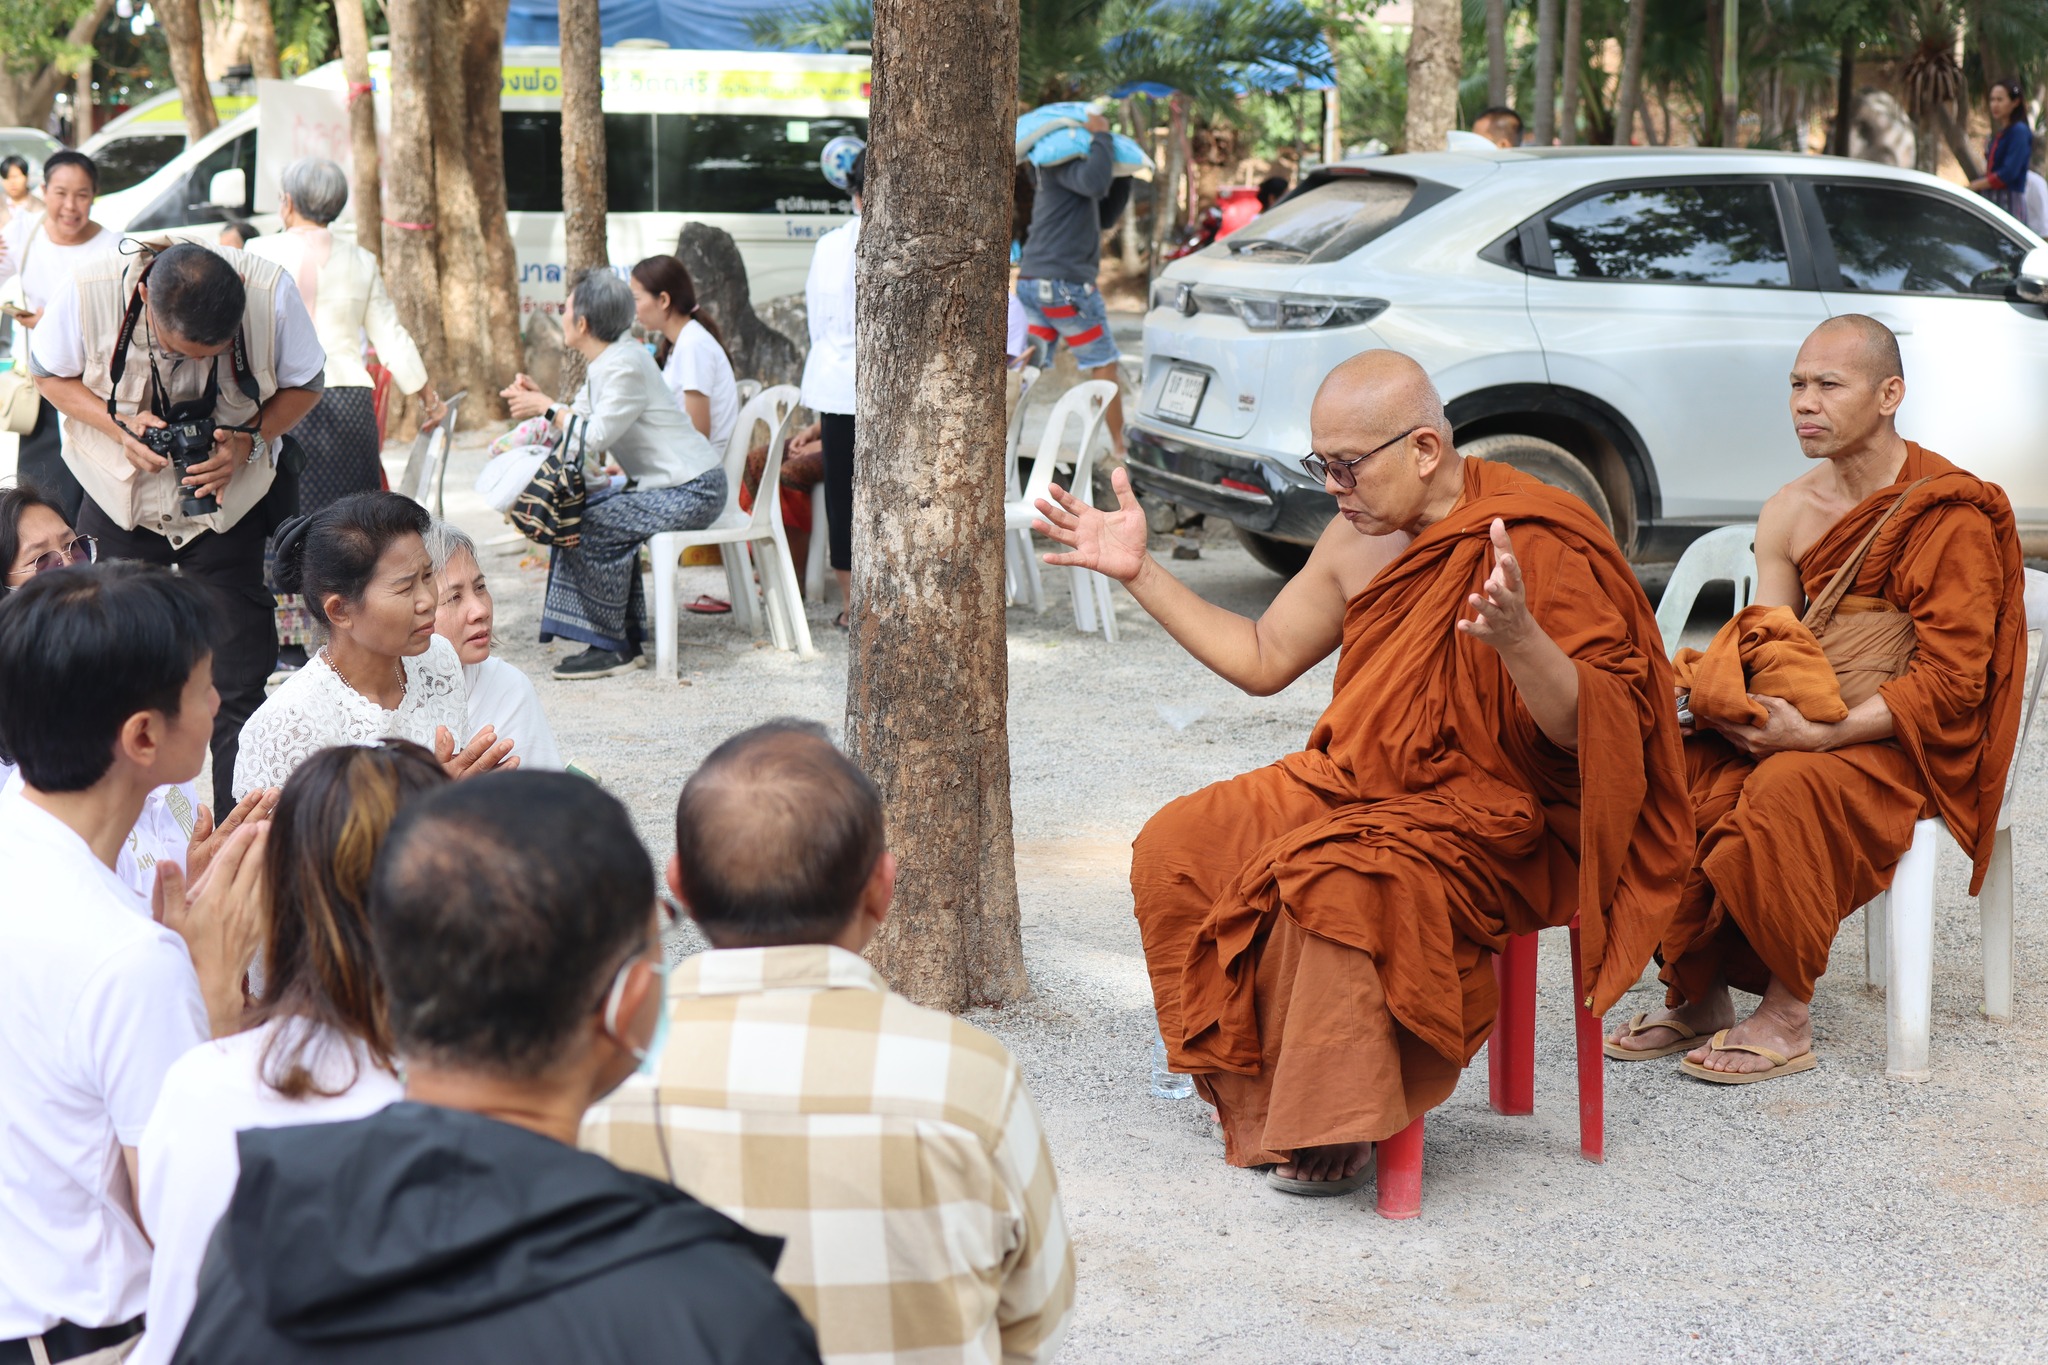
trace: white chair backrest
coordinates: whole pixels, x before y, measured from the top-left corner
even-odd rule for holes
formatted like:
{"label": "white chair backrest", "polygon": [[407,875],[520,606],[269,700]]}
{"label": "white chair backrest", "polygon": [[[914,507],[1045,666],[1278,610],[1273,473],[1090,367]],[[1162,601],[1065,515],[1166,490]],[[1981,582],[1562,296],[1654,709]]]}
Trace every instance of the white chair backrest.
{"label": "white chair backrest", "polygon": [[2033,660],[2030,678],[2025,680],[2026,690],[2021,728],[2016,739],[2014,757],[2008,772],[2005,797],[2008,802],[2019,772],[2041,690],[2044,674],[2048,672],[2048,572],[2024,568],[2026,626],[2028,633],[2042,632],[2038,657]]}
{"label": "white chair backrest", "polygon": [[1739,612],[1754,601],[1757,571],[1753,545],[1756,527],[1750,524],[1722,527],[1698,538],[1687,548],[1674,568],[1657,607],[1656,617],[1667,655],[1674,655],[1701,589],[1713,581],[1731,581],[1734,588],[1734,611]]}
{"label": "white chair backrest", "polygon": [[[770,429],[765,463],[754,501],[750,525],[754,531],[766,534],[771,522],[779,522],[781,518],[779,490],[780,467],[790,428],[800,401],[799,388],[789,385],[779,385],[763,390],[749,405],[750,410],[757,404],[761,406],[759,420],[767,422]],[[743,477],[745,455],[742,451],[741,461]]]}
{"label": "white chair backrest", "polygon": [[1019,392],[1014,409],[1010,415],[1006,437],[1005,458],[1006,488],[1013,483],[1031,393],[1042,372],[1037,366],[1025,365],[1019,373]]}
{"label": "white chair backrest", "polygon": [[736,394],[739,402],[744,405],[749,402],[762,391],[763,386],[760,380],[751,378],[736,380]]}
{"label": "white chair backrest", "polygon": [[442,497],[447,453],[459,420],[459,414],[467,390],[461,390],[443,400],[447,409],[443,419],[432,431],[417,433],[402,474],[398,491],[424,506],[429,506],[436,517],[444,515]]}
{"label": "white chair backrest", "polygon": [[739,498],[747,461],[757,426],[765,424],[773,436],[785,426],[789,412],[793,410],[797,391],[794,386],[783,385],[760,391],[744,404],[734,423],[722,461],[728,484],[726,511],[736,511],[739,507]]}
{"label": "white chair backrest", "polygon": [[[1048,416],[1028,483],[1020,499],[1026,506],[1035,508],[1037,501],[1048,497],[1061,447],[1063,431],[1070,421],[1079,421],[1082,428],[1077,448],[1077,465],[1087,464],[1087,453],[1103,427],[1108,404],[1118,393],[1117,383],[1107,380],[1090,380],[1077,384],[1061,397]],[[1085,500],[1088,495],[1086,488],[1078,493]]]}

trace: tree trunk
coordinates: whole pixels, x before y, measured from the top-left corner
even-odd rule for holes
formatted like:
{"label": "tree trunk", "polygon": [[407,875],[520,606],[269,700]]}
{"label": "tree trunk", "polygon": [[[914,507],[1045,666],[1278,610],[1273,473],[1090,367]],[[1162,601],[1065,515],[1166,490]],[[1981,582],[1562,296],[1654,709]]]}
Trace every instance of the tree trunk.
{"label": "tree trunk", "polygon": [[1153,278],[1164,269],[1168,252],[1177,241],[1180,178],[1184,170],[1183,156],[1185,117],[1184,97],[1175,93],[1170,97],[1163,174],[1154,178],[1152,187],[1154,253],[1152,264]]}
{"label": "tree trunk", "polygon": [[1485,25],[1487,56],[1488,89],[1487,100],[1490,107],[1504,106],[1508,104],[1509,73],[1506,34],[1506,0],[1486,0]]}
{"label": "tree trunk", "polygon": [[1930,118],[1955,156],[1966,179],[1973,180],[1982,177],[1985,173],[1961,123],[1955,116],[1952,106],[1946,102],[1939,102],[1933,109]]}
{"label": "tree trunk", "polygon": [[1558,132],[1560,145],[1570,146],[1577,143],[1580,72],[1583,56],[1582,0],[1565,0],[1566,5],[1560,57],[1561,74],[1560,113]]}
{"label": "tree trunk", "polygon": [[468,154],[468,92],[459,72],[465,34],[480,5],[476,0],[437,0],[432,7],[433,68],[438,77],[427,94],[434,136],[433,183],[436,252],[446,370],[436,378],[451,391],[489,392],[499,386],[490,383],[485,250],[481,214]]}
{"label": "tree trunk", "polygon": [[[1146,265],[1146,251],[1141,240],[1135,203],[1128,205],[1119,225],[1119,242],[1122,267],[1127,278],[1135,278]],[[1147,140],[1146,131],[1136,113],[1136,96],[1122,100],[1122,115],[1125,133],[1142,145]]]}
{"label": "tree trunk", "polygon": [[1558,0],[1537,0],[1537,38],[1533,117],[1530,124],[1534,146],[1545,147],[1553,145],[1555,129],[1555,81],[1558,63]]}
{"label": "tree trunk", "polygon": [[1629,146],[1638,110],[1642,108],[1642,73],[1645,20],[1649,0],[1629,0],[1622,66],[1618,85],[1613,146]]}
{"label": "tree trunk", "polygon": [[[75,74],[71,67],[61,63],[21,72],[8,70],[4,61],[0,61],[0,127],[43,127],[48,118],[56,95]],[[74,21],[65,38],[73,46],[90,47],[96,31],[113,7],[114,0],[95,0],[94,4]],[[79,68],[87,77],[88,88],[90,65]]]}
{"label": "tree trunk", "polygon": [[1444,150],[1449,131],[1458,125],[1458,85],[1461,68],[1462,0],[1413,0],[1413,22],[1406,56],[1407,98],[1404,141],[1407,152]]}
{"label": "tree trunk", "polygon": [[362,6],[354,0],[340,0],[335,9],[351,129],[352,194],[357,242],[361,246],[382,258],[382,221],[381,168],[368,58],[368,33]]}
{"label": "tree trunk", "polygon": [[467,0],[468,20],[462,36],[461,65],[468,119],[466,158],[474,187],[484,249],[483,277],[487,360],[481,371],[486,381],[485,392],[470,391],[479,411],[503,412],[495,391],[524,364],[516,254],[507,223],[507,195],[500,106],[503,44],[509,0]]}
{"label": "tree trunk", "polygon": [[163,0],[154,6],[166,39],[174,82],[180,92],[189,142],[195,143],[214,130],[218,124],[205,71],[203,32],[199,0]]}
{"label": "tree trunk", "polygon": [[951,1010],[1016,1001],[1028,992],[1019,927],[1010,806],[1002,489],[984,471],[1000,467],[1004,422],[1004,294],[1018,21],[1017,0],[964,0],[948,5],[876,0],[867,199],[857,258],[858,404],[851,642],[845,732],[848,752],[883,792],[890,842],[902,868],[894,910],[868,953],[892,986],[920,1004]]}
{"label": "tree trunk", "polygon": [[1702,145],[1717,146],[1726,144],[1728,138],[1722,123],[1723,106],[1720,97],[1722,79],[1723,49],[1722,44],[1724,3],[1739,3],[1739,0],[1706,0],[1706,39],[1709,75],[1708,87],[1701,101],[1700,116]]}
{"label": "tree trunk", "polygon": [[[246,54],[256,77],[269,79],[282,79],[278,39],[270,0],[236,0],[236,12],[246,34]],[[350,0],[338,0],[337,10],[346,7]]]}
{"label": "tree trunk", "polygon": [[1854,73],[1856,46],[1854,35],[1844,32],[1838,62],[1835,124],[1829,150],[1834,154],[1845,157],[1849,155],[1856,106]]}
{"label": "tree trunk", "polygon": [[[563,170],[563,205],[566,274],[571,280],[582,270],[608,265],[606,214],[606,162],[601,96],[601,44],[598,0],[561,0],[560,9],[561,122]],[[565,352],[561,398],[567,399],[581,383],[584,360],[574,349]]]}
{"label": "tree trunk", "polygon": [[1740,0],[1722,0],[1721,14],[1722,28],[1716,97],[1720,110],[1721,144],[1732,147],[1740,145],[1739,107],[1740,103],[1739,71],[1740,57],[1739,29]]}
{"label": "tree trunk", "polygon": [[429,373],[438,379],[446,370],[436,243],[435,154],[430,96],[435,80],[432,8],[440,0],[387,0],[390,40],[389,190],[382,257],[386,285]]}

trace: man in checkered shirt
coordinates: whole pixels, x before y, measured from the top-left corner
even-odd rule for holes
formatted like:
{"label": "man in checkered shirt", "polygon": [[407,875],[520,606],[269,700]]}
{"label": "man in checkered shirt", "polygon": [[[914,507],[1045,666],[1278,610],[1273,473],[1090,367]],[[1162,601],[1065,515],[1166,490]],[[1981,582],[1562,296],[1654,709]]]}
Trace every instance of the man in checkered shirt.
{"label": "man in checkered shirt", "polygon": [[1048,1145],[1015,1062],[1000,1043],[968,1024],[895,995],[859,955],[886,917],[896,874],[876,789],[815,724],[779,720],[735,736],[713,752],[682,790],[668,880],[714,948],[678,965],[666,993],[674,1033],[653,1080],[633,1078],[587,1116],[582,1144],[627,1168],[665,1178],[749,1227],[788,1239],[775,1277],[815,1326],[823,1359],[841,1365],[1025,1365],[1053,1358],[1070,1319],[1075,1270]]}

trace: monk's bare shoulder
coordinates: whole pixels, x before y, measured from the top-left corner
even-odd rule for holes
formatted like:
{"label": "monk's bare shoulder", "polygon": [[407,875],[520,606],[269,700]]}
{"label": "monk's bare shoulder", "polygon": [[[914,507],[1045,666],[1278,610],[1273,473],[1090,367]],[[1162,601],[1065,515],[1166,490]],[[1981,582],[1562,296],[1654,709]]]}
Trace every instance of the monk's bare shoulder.
{"label": "monk's bare shoulder", "polygon": [[1363,591],[1377,573],[1403,551],[1414,538],[1405,532],[1376,536],[1361,534],[1341,515],[1334,518],[1319,538],[1304,572],[1320,572],[1328,575],[1336,590],[1345,602]]}
{"label": "monk's bare shoulder", "polygon": [[1764,504],[1759,514],[1756,547],[1759,557],[1780,556],[1793,563],[1854,506],[1836,493],[1831,469],[1824,464],[1814,467],[1776,491]]}

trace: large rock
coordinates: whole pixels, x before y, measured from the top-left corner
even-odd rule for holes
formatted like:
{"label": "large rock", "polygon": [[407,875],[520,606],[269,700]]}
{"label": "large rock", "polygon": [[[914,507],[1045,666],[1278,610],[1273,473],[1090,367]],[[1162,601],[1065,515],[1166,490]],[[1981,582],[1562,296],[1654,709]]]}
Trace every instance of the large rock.
{"label": "large rock", "polygon": [[758,378],[764,385],[800,383],[807,345],[764,320],[753,306],[744,262],[729,233],[694,221],[684,226],[674,253],[688,270],[696,287],[700,311],[708,313],[721,332],[738,378]]}
{"label": "large rock", "polygon": [[1850,132],[1849,155],[1853,158],[1890,166],[1910,168],[1916,164],[1917,142],[1915,125],[1896,98],[1888,92],[1872,88],[1866,88],[1858,92]]}

